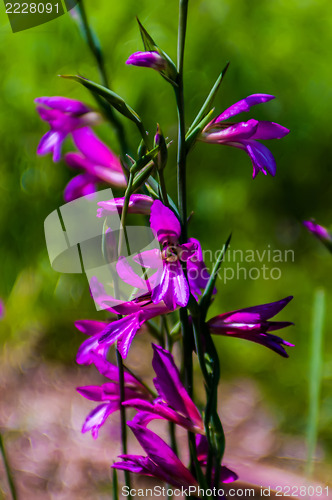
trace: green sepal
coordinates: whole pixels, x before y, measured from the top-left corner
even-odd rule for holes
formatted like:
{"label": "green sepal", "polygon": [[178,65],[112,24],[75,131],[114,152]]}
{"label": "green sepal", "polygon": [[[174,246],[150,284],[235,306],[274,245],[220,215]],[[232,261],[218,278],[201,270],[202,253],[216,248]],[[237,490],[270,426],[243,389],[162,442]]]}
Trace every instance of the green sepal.
{"label": "green sepal", "polygon": [[118,95],[112,91],[105,87],[89,80],[83,77],[75,75],[59,75],[63,78],[69,79],[77,82],[81,84],[89,90],[92,94],[96,94],[102,97],[112,106],[119,112],[124,116],[136,123],[140,124],[141,120],[137,113]]}
{"label": "green sepal", "polygon": [[190,134],[196,126],[197,126],[210,110],[214,100],[229,66],[230,63],[228,62],[218,77],[208,96],[196,117],[188,130],[188,134]]}
{"label": "green sepal", "polygon": [[145,143],[142,139],[137,149],[137,154],[139,158],[142,158],[146,154],[148,150]]}
{"label": "green sepal", "polygon": [[167,63],[167,69],[164,71],[160,71],[160,74],[168,81],[173,84],[176,84],[177,72],[176,66],[172,60],[156,43],[141,23],[137,17],[136,17],[138,24],[145,51],[154,51],[159,53],[159,55],[163,57]]}
{"label": "green sepal", "polygon": [[147,180],[151,175],[155,166],[153,162],[150,162],[135,175],[133,182],[132,188],[132,192],[133,192],[140,188]]}
{"label": "green sepal", "polygon": [[206,125],[210,122],[213,112],[214,114],[214,109],[213,107],[210,111],[201,121],[192,131],[188,131],[186,137],[186,146],[187,154],[193,146],[196,141],[196,140],[201,134]]}
{"label": "green sepal", "polygon": [[133,175],[134,174],[141,170],[152,160],[158,155],[159,150],[159,146],[156,146],[156,147],[149,151],[148,153],[141,157],[131,166],[130,171]]}
{"label": "green sepal", "polygon": [[[166,141],[162,131],[158,123],[157,125],[157,130],[154,141],[155,145],[159,147],[159,150],[156,163],[157,163],[157,167],[159,171],[164,169],[167,163],[168,155],[168,151]],[[157,136],[157,141],[156,139]]]}

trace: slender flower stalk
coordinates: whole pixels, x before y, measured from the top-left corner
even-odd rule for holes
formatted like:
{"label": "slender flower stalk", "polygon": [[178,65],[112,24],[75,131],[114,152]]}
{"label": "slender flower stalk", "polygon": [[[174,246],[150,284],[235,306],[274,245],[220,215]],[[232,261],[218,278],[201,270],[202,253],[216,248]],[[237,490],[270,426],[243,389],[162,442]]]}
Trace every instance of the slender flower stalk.
{"label": "slender flower stalk", "polygon": [[1,432],[0,435],[0,453],[1,453],[7,477],[9,487],[12,497],[13,500],[18,500],[18,498],[15,484],[14,479],[10,465],[7,456],[3,439]]}

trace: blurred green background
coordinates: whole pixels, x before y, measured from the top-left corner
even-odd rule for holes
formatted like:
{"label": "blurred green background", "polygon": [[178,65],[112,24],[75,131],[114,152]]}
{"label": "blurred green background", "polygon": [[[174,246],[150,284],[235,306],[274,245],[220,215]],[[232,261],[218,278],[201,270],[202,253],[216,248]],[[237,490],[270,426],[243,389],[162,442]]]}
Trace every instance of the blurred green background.
{"label": "blurred green background", "polygon": [[[215,103],[217,113],[251,93],[268,93],[277,96],[275,100],[252,109],[250,117],[278,122],[292,130],[283,141],[271,141],[268,145],[277,160],[276,178],[260,174],[253,182],[251,163],[246,154],[238,150],[215,145],[198,144],[188,157],[189,211],[195,211],[190,226],[190,234],[201,239],[204,249],[220,249],[229,233],[233,231],[232,250],[294,250],[294,260],[275,264],[270,262],[240,263],[244,267],[280,267],[281,279],[244,279],[243,275],[226,283],[219,282],[219,292],[210,314],[278,300],[290,294],[296,297],[279,317],[296,325],[282,332],[285,339],[296,344],[290,351],[290,360],[285,360],[262,347],[239,340],[221,339],[219,345],[223,379],[246,375],[257,380],[268,404],[277,417],[282,431],[297,436],[304,436],[307,419],[309,364],[313,298],[316,288],[326,288],[327,313],[331,313],[331,257],[323,246],[302,227],[302,220],[313,217],[325,227],[332,223],[331,146],[331,87],[332,12],[329,0],[203,0],[190,0],[185,66],[185,82],[187,125],[191,122],[222,68],[229,60],[231,64]],[[75,83],[59,78],[59,74],[81,74],[98,82],[98,74],[93,59],[69,13],[37,28],[13,34],[3,9],[1,13],[1,101],[0,112],[1,136],[0,198],[1,264],[0,296],[5,302],[6,314],[0,326],[2,347],[1,362],[19,367],[47,360],[73,365],[77,347],[83,339],[72,325],[77,318],[104,318],[104,313],[95,312],[85,276],[60,275],[51,269],[45,246],[43,224],[47,215],[63,203],[62,191],[72,174],[63,163],[53,164],[50,156],[36,157],[36,148],[47,127],[36,115],[33,99],[38,96],[62,95],[94,104],[90,95]],[[128,55],[142,48],[135,18],[136,14],[156,41],[171,57],[176,58],[177,4],[175,0],[113,2],[100,0],[86,3],[90,21],[97,33],[104,51],[112,87],[141,115],[147,129],[154,133],[157,121],[170,139],[176,139],[176,111],[172,89],[155,71],[125,66]],[[331,314],[326,315],[319,433],[323,448],[329,458],[332,454],[332,361]],[[165,172],[167,185],[174,196],[176,192],[175,150],[171,146],[169,164]],[[106,124],[97,131],[116,153],[120,151],[114,134]],[[135,151],[139,140],[133,125],[124,123],[131,145]],[[225,264],[237,269],[234,262]],[[66,149],[73,148],[68,140]]]}

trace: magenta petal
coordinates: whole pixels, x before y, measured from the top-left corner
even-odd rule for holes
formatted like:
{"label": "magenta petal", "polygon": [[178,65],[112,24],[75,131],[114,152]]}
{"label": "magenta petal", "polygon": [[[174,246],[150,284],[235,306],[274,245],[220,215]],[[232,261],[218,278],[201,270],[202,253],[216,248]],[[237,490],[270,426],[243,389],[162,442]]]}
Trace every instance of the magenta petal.
{"label": "magenta petal", "polygon": [[81,332],[87,335],[94,335],[99,333],[109,324],[106,322],[99,321],[93,320],[76,320],[74,324],[77,329]]}
{"label": "magenta petal", "polygon": [[220,476],[220,481],[225,484],[231,483],[237,480],[238,479],[238,475],[234,472],[225,466],[223,466],[221,467]]}
{"label": "magenta petal", "polygon": [[92,336],[82,343],[78,350],[76,357],[76,363],[84,365],[90,365],[94,363],[95,355],[103,356],[105,357],[109,348],[109,345],[100,345],[99,343],[98,336]]}
{"label": "magenta petal", "polygon": [[97,439],[98,435],[99,429],[105,422],[109,415],[116,411],[116,410],[120,409],[120,401],[115,401],[111,403],[105,403],[96,407],[95,409],[90,412],[85,421],[82,428],[82,433],[90,431],[94,439]]}
{"label": "magenta petal", "polygon": [[53,154],[53,161],[56,162],[60,161],[61,157],[61,151],[62,143],[67,134],[56,131],[51,130],[44,135],[41,140],[38,146],[37,151],[37,155],[45,155],[52,152]]}
{"label": "magenta petal", "polygon": [[287,135],[291,131],[285,127],[276,123],[267,121],[259,121],[256,131],[250,139],[261,140],[278,139],[282,138]]}
{"label": "magenta petal", "polygon": [[122,172],[121,164],[118,159],[110,150],[94,133],[89,127],[82,127],[72,132],[73,139],[75,144],[82,154],[89,160],[96,165],[108,167],[111,167],[115,170]]}
{"label": "magenta petal", "polygon": [[141,290],[149,291],[148,290],[146,281],[136,274],[125,257],[119,257],[118,261],[116,265],[116,270],[121,280],[130,285]]}
{"label": "magenta petal", "polygon": [[173,242],[177,241],[179,238],[181,233],[181,229],[180,222],[172,211],[158,200],[155,200],[151,208],[150,224],[153,231],[155,231],[160,242],[163,243],[164,241]]}
{"label": "magenta petal", "polygon": [[[141,214],[149,215],[153,201],[153,199],[149,196],[141,194],[134,194],[130,196],[128,208],[128,213]],[[122,213],[124,202],[124,197],[120,198],[115,198],[108,201],[103,201],[98,203],[98,207],[102,207],[98,213],[98,217],[103,217],[116,212]]]}
{"label": "magenta petal", "polygon": [[126,64],[150,68],[155,69],[159,71],[162,71],[166,69],[167,63],[165,59],[156,51],[147,51],[143,52],[138,52],[134,53],[130,56],[126,62]]}
{"label": "magenta petal", "polygon": [[137,332],[145,320],[144,316],[140,310],[138,313],[134,313],[119,320],[115,321],[105,328],[99,340],[100,344],[105,344],[110,345],[117,341],[118,341],[118,348],[120,353],[123,358],[126,358],[132,341]]}
{"label": "magenta petal", "polygon": [[249,96],[244,99],[237,102],[228,108],[220,115],[214,120],[216,124],[220,121],[226,120],[233,116],[234,116],[242,112],[248,112],[252,106],[262,103],[267,102],[275,98],[274,96],[266,94],[254,94]]}
{"label": "magenta petal", "polygon": [[199,427],[203,428],[202,418],[195,405],[189,396],[181,381],[179,372],[174,362],[173,356],[166,350],[152,343],[154,354],[152,365],[157,376],[154,380],[154,384],[161,398],[177,411],[186,416]]}
{"label": "magenta petal", "polygon": [[251,323],[256,322],[265,321],[271,318],[281,311],[293,298],[293,296],[289,296],[281,300],[257,306],[250,307],[222,314],[216,317],[217,318],[224,323],[242,323],[247,322]]}
{"label": "magenta petal", "polygon": [[86,106],[86,105],[79,101],[64,97],[58,96],[53,96],[51,97],[44,97],[36,98],[35,101],[36,103],[41,104],[50,108],[58,110],[67,113],[81,114],[89,112],[90,108]]}
{"label": "magenta petal", "polygon": [[87,174],[80,174],[71,179],[65,188],[64,193],[64,201],[69,202],[79,198],[93,193],[97,191],[96,184],[96,179]]}
{"label": "magenta petal", "polygon": [[103,390],[101,386],[83,386],[85,387],[80,387],[76,388],[77,392],[81,395],[87,399],[95,401],[102,401],[103,399]]}
{"label": "magenta petal", "polygon": [[173,291],[175,299],[176,304],[181,307],[185,307],[188,303],[189,299],[189,286],[184,274],[180,260],[175,263],[171,263],[170,269],[172,285],[173,285]]}
{"label": "magenta petal", "polygon": [[242,140],[238,142],[243,146],[237,146],[245,150],[249,155],[253,165],[253,179],[261,170],[266,176],[266,169],[273,177],[276,172],[276,165],[275,160],[272,154],[268,148],[262,144],[253,140]]}
{"label": "magenta petal", "polygon": [[186,487],[190,485],[197,485],[196,481],[190,472],[182,463],[172,450],[158,435],[146,428],[130,423],[128,423],[136,438],[154,464],[158,467],[159,473],[159,477],[173,485]]}
{"label": "magenta petal", "polygon": [[209,142],[216,143],[221,143],[225,141],[236,141],[240,139],[248,139],[253,137],[257,129],[259,122],[253,119],[251,119],[245,122],[240,122],[212,133],[208,134],[205,140]]}

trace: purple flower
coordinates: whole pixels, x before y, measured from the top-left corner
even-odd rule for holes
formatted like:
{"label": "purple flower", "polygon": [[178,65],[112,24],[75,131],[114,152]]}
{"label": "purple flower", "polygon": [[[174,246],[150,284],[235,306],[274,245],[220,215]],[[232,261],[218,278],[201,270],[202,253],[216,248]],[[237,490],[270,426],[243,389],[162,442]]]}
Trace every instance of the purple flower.
{"label": "purple flower", "polygon": [[166,59],[161,56],[157,51],[146,51],[142,52],[138,52],[134,53],[130,56],[126,62],[126,64],[131,65],[150,68],[154,69],[158,71],[165,71],[167,67],[167,63]]}
{"label": "purple flower", "polygon": [[164,419],[175,423],[193,432],[204,433],[204,426],[202,418],[197,408],[187,392],[181,381],[180,374],[175,364],[172,354],[158,345],[152,344],[154,352],[152,364],[154,370],[157,376],[154,379],[154,384],[158,393],[158,398],[152,402],[139,399],[128,400],[123,405],[136,408],[139,412],[132,421],[134,423],[145,427],[151,420],[158,419]]}
{"label": "purple flower", "polygon": [[267,147],[256,141],[259,140],[280,139],[289,133],[288,129],[276,123],[265,121],[260,121],[253,119],[236,123],[223,122],[240,113],[249,111],[251,106],[274,99],[274,96],[265,94],[253,94],[227,108],[224,112],[217,117],[208,124],[203,131],[201,139],[206,142],[213,143],[222,144],[235,147],[246,151],[252,161],[253,169],[253,179],[261,170],[266,176],[267,172],[274,176],[276,172],[276,164],[273,156]]}
{"label": "purple flower", "polygon": [[317,224],[312,218],[311,220],[307,221],[303,221],[303,225],[313,234],[332,252],[332,236],[326,228]]}
{"label": "purple flower", "polygon": [[112,186],[121,188],[126,187],[127,181],[122,169],[120,161],[116,155],[99,139],[89,127],[83,127],[72,132],[73,140],[80,152],[66,153],[65,160],[70,167],[83,170],[83,173],[73,178],[67,185],[64,192],[64,197],[67,202],[88,194],[94,193],[97,189],[97,184],[102,182]]}
{"label": "purple flower", "polygon": [[157,434],[146,428],[129,422],[128,425],[144,450],[148,456],[130,455],[120,455],[122,462],[115,462],[111,467],[122,470],[127,470],[134,473],[143,475],[152,476],[157,478],[176,487],[182,487],[197,486],[197,482],[188,469],[183,464],[172,450]]}
{"label": "purple flower", "polygon": [[[153,203],[153,199],[149,196],[141,194],[131,194],[128,207],[128,213],[135,214],[141,214],[146,215],[150,214],[151,207]],[[115,198],[108,201],[103,201],[98,203],[99,208],[97,211],[97,217],[104,217],[115,212],[122,213],[125,197]]]}
{"label": "purple flower", "polygon": [[[95,354],[92,358],[92,360],[99,372],[111,381],[98,386],[86,386],[77,388],[78,393],[90,400],[102,403],[90,412],[85,421],[82,428],[82,433],[90,431],[95,440],[98,436],[99,428],[104,424],[109,415],[120,409],[121,404],[119,380],[119,372],[117,367],[106,360]],[[135,398],[151,399],[151,396],[147,389],[141,384],[130,374],[125,371],[124,376],[125,387],[124,394],[124,400]]]}
{"label": "purple flower", "polygon": [[[205,286],[206,282],[207,271],[202,260],[202,253],[198,242],[194,239],[190,239],[187,243],[179,244],[179,240],[181,233],[181,229],[180,222],[172,211],[158,200],[155,200],[151,208],[150,224],[152,229],[155,233],[162,248],[161,252],[157,250],[146,251],[139,254],[134,260],[148,268],[157,268],[157,272],[155,278],[157,284],[152,291],[152,301],[156,304],[163,301],[169,310],[173,310],[178,306],[183,307],[187,305],[189,298],[190,291],[197,296],[197,291]],[[182,267],[182,262],[187,262],[188,268],[192,270],[188,275],[189,285]],[[160,256],[164,265],[160,266]],[[192,273],[197,269],[197,274]]]}
{"label": "purple flower", "polygon": [[294,324],[290,322],[276,321],[267,321],[281,311],[290,301],[294,297],[290,296],[279,301],[252,307],[242,309],[222,314],[209,320],[207,324],[212,334],[223,335],[246,339],[263,345],[284,357],[289,357],[283,346],[294,346],[279,337],[266,332],[277,330]]}
{"label": "purple flower", "polygon": [[[204,468],[207,464],[208,456],[208,442],[206,436],[200,434],[196,436],[196,445],[197,459],[200,465]],[[225,466],[221,466],[220,475],[220,482],[225,484],[234,482],[238,479],[238,475]]]}
{"label": "purple flower", "polygon": [[61,157],[61,150],[62,144],[68,134],[80,128],[90,125],[94,125],[100,122],[101,116],[79,101],[63,97],[42,97],[34,99],[38,106],[36,108],[41,118],[49,123],[51,130],[42,137],[37,150],[37,154],[42,155],[49,153],[53,153],[53,161],[58,162]]}

